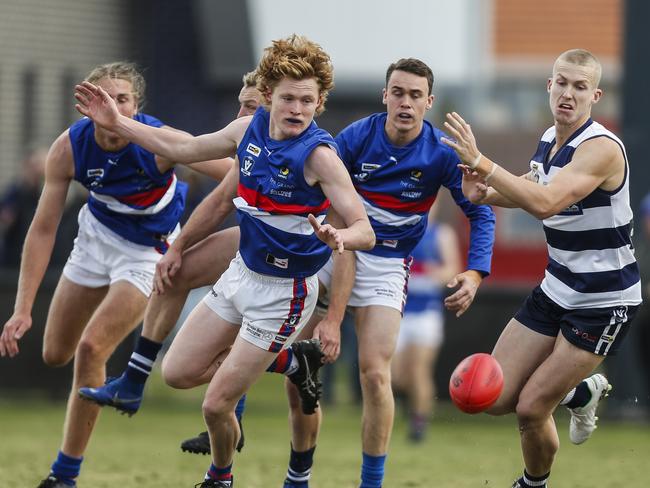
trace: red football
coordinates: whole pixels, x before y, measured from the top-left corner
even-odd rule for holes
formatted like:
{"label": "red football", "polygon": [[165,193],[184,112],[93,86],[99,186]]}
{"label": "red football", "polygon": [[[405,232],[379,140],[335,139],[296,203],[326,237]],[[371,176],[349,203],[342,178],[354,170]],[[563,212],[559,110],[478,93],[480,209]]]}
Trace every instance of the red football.
{"label": "red football", "polygon": [[495,403],[503,389],[503,373],[499,364],[491,355],[484,353],[477,353],[469,356],[460,362],[451,375],[449,386],[450,398],[461,411],[472,414],[484,411]]}

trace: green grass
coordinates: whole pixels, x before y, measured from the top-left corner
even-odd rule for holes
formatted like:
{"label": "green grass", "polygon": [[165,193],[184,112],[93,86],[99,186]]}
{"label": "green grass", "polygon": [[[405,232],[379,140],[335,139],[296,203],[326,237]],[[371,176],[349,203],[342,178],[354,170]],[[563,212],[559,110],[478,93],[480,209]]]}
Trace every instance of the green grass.
{"label": "green grass", "polygon": [[[163,386],[159,377],[153,377],[144,406],[138,415],[128,418],[108,409],[103,412],[86,455],[79,483],[80,488],[136,487],[141,488],[190,487],[201,480],[210,458],[182,453],[178,448],[180,441],[204,429],[200,409],[202,391],[177,392]],[[443,403],[424,443],[414,446],[405,441],[405,422],[398,412],[388,460],[384,487],[434,487],[438,488],[509,487],[522,468],[517,431],[513,417],[499,418],[464,415]],[[650,456],[650,429],[646,426],[601,422],[601,427],[585,446],[572,446],[567,437],[567,416],[562,413],[557,416],[562,445],[551,478],[552,488],[605,488],[644,485]],[[45,476],[59,445],[65,404],[34,400],[5,400],[0,403],[0,488],[33,488]],[[289,431],[281,377],[266,374],[250,393],[244,420],[246,445],[242,453],[235,456],[234,472],[237,488],[280,487],[286,471],[289,448]],[[343,402],[339,407],[327,407],[310,485],[315,488],[354,488],[358,486],[360,459],[360,408]]]}

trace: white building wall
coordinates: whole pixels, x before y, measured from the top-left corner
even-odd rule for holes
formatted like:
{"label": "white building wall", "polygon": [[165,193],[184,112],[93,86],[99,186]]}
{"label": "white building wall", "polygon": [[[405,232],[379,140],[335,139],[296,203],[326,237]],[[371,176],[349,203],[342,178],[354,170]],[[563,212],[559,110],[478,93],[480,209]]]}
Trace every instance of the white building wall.
{"label": "white building wall", "polygon": [[416,57],[429,64],[435,75],[448,84],[463,83],[476,72],[477,59],[483,59],[489,48],[484,42],[483,22],[476,22],[477,18],[489,8],[490,1],[478,0],[332,0],[323,3],[312,0],[247,0],[251,17],[253,41],[258,57],[271,40],[288,36],[293,33],[302,34],[319,43],[331,55],[335,70],[337,89],[380,84],[388,64],[402,57]]}
{"label": "white building wall", "polygon": [[[126,21],[130,13],[128,0],[1,0],[0,10],[0,189],[19,173],[19,164],[24,153],[23,140],[49,145],[65,127],[65,116],[62,112],[64,92],[69,94],[70,115],[73,109],[73,86],[63,87],[66,73],[78,82],[94,65],[123,58],[131,45]],[[22,134],[23,111],[26,105],[22,83],[24,73],[31,68],[36,74],[34,122],[28,137]]]}

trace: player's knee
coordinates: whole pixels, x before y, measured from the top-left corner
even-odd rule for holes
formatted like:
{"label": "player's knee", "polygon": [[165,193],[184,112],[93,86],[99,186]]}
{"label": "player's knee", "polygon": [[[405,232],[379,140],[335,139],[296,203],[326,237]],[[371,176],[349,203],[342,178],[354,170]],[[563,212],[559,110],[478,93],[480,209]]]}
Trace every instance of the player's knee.
{"label": "player's knee", "polygon": [[78,345],[76,353],[76,361],[83,364],[91,362],[105,361],[106,357],[105,347],[100,344],[91,338],[82,338]]}
{"label": "player's knee", "polygon": [[42,353],[42,357],[45,364],[50,367],[61,367],[67,365],[73,357],[73,353],[56,347],[44,344]]}
{"label": "player's knee", "polygon": [[162,375],[164,380],[167,385],[173,388],[178,389],[185,389],[192,388],[196,383],[191,382],[189,376],[182,369],[176,368],[172,365],[167,362],[163,362],[162,367]]}
{"label": "player's knee", "polygon": [[205,421],[209,424],[223,421],[225,417],[232,414],[236,402],[234,402],[224,397],[219,397],[215,398],[205,398],[202,405],[202,410]]}
{"label": "player's knee", "polygon": [[535,401],[534,399],[525,397],[520,397],[515,409],[516,414],[520,427],[520,429],[538,425],[539,424],[546,421],[547,414],[540,401]]}
{"label": "player's knee", "polygon": [[390,389],[390,374],[389,370],[384,370],[383,368],[375,367],[370,367],[362,370],[360,374],[361,382],[364,392],[373,395],[379,394]]}

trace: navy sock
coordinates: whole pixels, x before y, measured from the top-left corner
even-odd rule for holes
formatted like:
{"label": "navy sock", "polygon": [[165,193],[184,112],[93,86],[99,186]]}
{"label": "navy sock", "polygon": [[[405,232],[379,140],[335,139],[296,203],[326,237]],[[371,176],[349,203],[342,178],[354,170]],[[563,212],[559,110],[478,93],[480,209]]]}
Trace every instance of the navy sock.
{"label": "navy sock", "polygon": [[518,482],[522,488],[546,488],[546,483],[550,475],[550,472],[544,475],[540,476],[533,476],[529,474],[524,469],[524,474],[518,481]]}
{"label": "navy sock", "polygon": [[75,479],[79,476],[81,464],[83,460],[83,457],[79,458],[68,456],[62,452],[59,451],[56,459],[51,467],[51,474],[65,484],[71,486],[75,486],[76,484]]}
{"label": "navy sock", "polygon": [[151,372],[158,353],[162,347],[162,343],[158,343],[150,340],[142,336],[140,336],[137,342],[135,350],[132,354],[127,367],[126,374],[127,379],[140,384],[144,384],[148,378]]}
{"label": "navy sock", "polygon": [[235,408],[235,414],[237,418],[241,421],[245,408],[246,397],[245,393],[240,399],[237,404]]}
{"label": "navy sock", "polygon": [[284,349],[278,354],[276,358],[267,369],[266,371],[269,372],[284,374],[288,372],[292,364],[293,354],[293,350],[290,348]]}
{"label": "navy sock", "polygon": [[308,487],[308,481],[310,477],[313,463],[313,457],[316,446],[306,451],[298,452],[291,448],[289,466],[284,486],[287,487],[304,488]]}
{"label": "navy sock", "polygon": [[232,482],[232,463],[224,468],[218,468],[212,463],[210,467],[206,474],[204,479],[211,479],[229,482]]}
{"label": "navy sock", "polygon": [[584,406],[591,400],[592,394],[590,390],[586,381],[582,381],[575,389],[575,392],[572,399],[565,405],[569,408],[575,408]]}
{"label": "navy sock", "polygon": [[387,455],[373,456],[363,453],[363,460],[361,470],[361,484],[359,488],[381,488],[384,475],[384,466]]}

